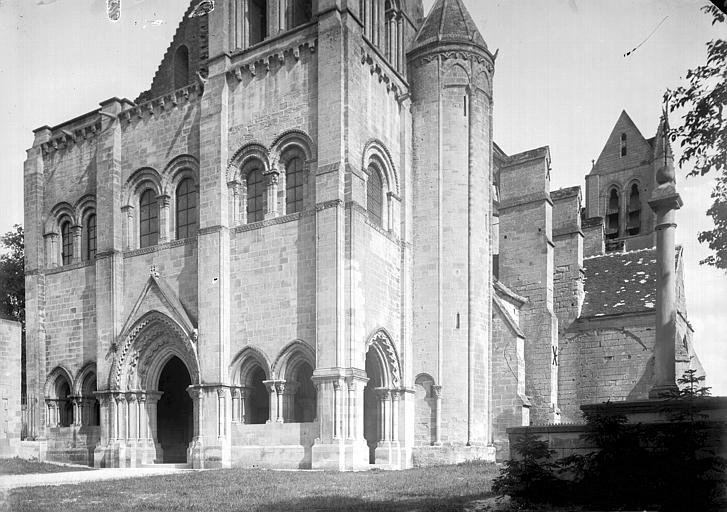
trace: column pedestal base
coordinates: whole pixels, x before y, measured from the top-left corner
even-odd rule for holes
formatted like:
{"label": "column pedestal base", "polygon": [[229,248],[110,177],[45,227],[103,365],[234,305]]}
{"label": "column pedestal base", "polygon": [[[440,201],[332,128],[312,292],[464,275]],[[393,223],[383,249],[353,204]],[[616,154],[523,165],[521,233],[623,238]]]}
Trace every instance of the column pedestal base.
{"label": "column pedestal base", "polygon": [[368,458],[369,451],[368,447],[364,441],[341,440],[341,441],[325,444],[315,443],[312,448],[312,469],[340,471],[357,471],[369,469]]}

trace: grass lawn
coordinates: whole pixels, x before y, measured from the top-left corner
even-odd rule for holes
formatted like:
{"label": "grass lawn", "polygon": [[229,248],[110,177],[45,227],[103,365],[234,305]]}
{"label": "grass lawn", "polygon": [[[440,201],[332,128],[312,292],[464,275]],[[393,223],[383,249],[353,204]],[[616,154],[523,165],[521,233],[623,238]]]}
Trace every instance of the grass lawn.
{"label": "grass lawn", "polygon": [[317,511],[332,510],[377,511],[411,510],[424,511],[449,511],[462,510],[463,505],[471,501],[489,496],[491,480],[497,475],[496,465],[482,463],[471,463],[459,465],[391,472],[377,471],[356,473],[306,472],[287,472],[252,470],[220,470],[91,483],[80,486],[37,487],[13,490],[6,496],[10,511],[87,511],[110,510],[114,512],[133,511],[288,511],[296,510]]}
{"label": "grass lawn", "polygon": [[17,458],[6,458],[0,459],[0,475],[16,475],[40,473],[54,473],[61,472],[82,471],[91,470],[91,468],[80,466],[70,466],[33,461],[23,459]]}

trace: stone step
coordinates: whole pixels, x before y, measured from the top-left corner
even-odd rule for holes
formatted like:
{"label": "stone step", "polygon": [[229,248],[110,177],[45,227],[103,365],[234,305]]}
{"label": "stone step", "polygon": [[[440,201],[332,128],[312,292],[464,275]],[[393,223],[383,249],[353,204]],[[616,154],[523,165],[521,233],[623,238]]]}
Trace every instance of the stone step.
{"label": "stone step", "polygon": [[171,470],[184,469],[191,469],[191,466],[187,463],[155,463],[151,464],[143,464],[139,467],[147,469],[167,469]]}

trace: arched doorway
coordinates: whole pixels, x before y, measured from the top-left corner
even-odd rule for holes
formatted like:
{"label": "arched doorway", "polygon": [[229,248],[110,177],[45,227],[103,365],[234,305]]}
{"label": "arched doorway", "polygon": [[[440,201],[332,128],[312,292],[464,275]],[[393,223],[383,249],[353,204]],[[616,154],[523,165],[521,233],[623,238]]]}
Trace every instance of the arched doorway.
{"label": "arched doorway", "polygon": [[369,448],[369,463],[373,465],[376,461],[375,453],[378,445],[382,438],[381,425],[381,421],[383,412],[381,407],[382,403],[380,395],[384,384],[383,373],[381,362],[376,351],[371,346],[366,355],[366,360],[365,367],[367,376],[369,380],[364,390],[364,437]]}
{"label": "arched doorway", "polygon": [[163,393],[157,405],[157,437],[162,449],[164,463],[182,463],[187,462],[187,449],[193,435],[193,402],[186,389],[191,385],[191,378],[185,365],[178,357],[174,356],[167,362],[162,371],[159,379],[158,390]]}
{"label": "arched doorway", "polygon": [[249,424],[265,424],[270,418],[270,410],[269,393],[264,383],[266,379],[265,371],[257,364],[251,371],[249,375],[248,385],[250,390],[250,398],[247,402],[247,408],[245,422]]}

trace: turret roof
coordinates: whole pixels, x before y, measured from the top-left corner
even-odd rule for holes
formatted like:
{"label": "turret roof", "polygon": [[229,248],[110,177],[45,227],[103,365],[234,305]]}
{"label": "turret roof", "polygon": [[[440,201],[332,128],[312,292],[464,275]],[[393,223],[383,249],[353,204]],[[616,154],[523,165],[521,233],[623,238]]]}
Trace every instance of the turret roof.
{"label": "turret roof", "polygon": [[437,0],[418,33],[414,43],[414,48],[437,42],[456,42],[473,44],[487,50],[487,46],[475,23],[462,0]]}

